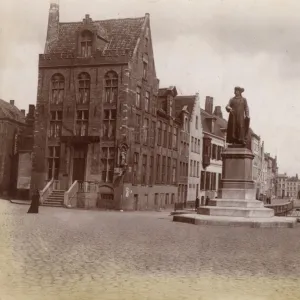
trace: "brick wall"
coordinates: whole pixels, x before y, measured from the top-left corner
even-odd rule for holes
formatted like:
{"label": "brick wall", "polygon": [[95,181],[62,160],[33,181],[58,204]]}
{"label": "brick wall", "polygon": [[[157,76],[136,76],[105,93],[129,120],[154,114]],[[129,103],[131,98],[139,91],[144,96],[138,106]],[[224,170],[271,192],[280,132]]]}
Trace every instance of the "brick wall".
{"label": "brick wall", "polygon": [[[71,136],[75,129],[76,99],[78,96],[78,75],[82,72],[87,72],[91,78],[89,116],[89,135],[100,136],[102,131],[103,108],[109,108],[103,104],[104,94],[104,75],[109,71],[114,71],[118,74],[119,82],[119,101],[116,106],[117,112],[120,112],[120,103],[126,95],[123,91],[127,88],[123,83],[126,66],[120,65],[115,66],[106,66],[64,69],[62,68],[40,69],[39,73],[38,94],[36,113],[34,145],[33,174],[33,181],[42,189],[47,178],[47,165],[46,161],[47,155],[47,147],[50,145],[56,145],[59,141],[49,141],[47,137],[50,115],[50,85],[51,79],[54,74],[59,73],[63,75],[65,79],[65,91],[63,105],[63,122],[62,135]],[[110,142],[101,141],[101,145],[89,145],[87,164],[86,180],[98,180],[101,173],[99,165],[100,161],[100,152],[102,146],[115,146],[116,141]],[[60,178],[70,170],[66,169],[66,160],[62,158],[61,167]],[[64,157],[65,151],[64,145],[61,146],[61,157]],[[117,121],[116,128],[120,127]],[[110,108],[115,108],[111,105]]]}
{"label": "brick wall", "polygon": [[0,193],[6,195],[9,193],[13,193],[15,188],[16,183],[17,165],[17,159],[15,151],[15,140],[16,136],[14,135],[21,129],[22,125],[13,121],[6,120],[1,122],[1,130],[0,137],[1,141],[0,146]]}
{"label": "brick wall", "polygon": [[26,152],[28,153],[19,153],[18,173],[17,189],[28,189],[30,188],[32,163],[31,156],[31,152]]}

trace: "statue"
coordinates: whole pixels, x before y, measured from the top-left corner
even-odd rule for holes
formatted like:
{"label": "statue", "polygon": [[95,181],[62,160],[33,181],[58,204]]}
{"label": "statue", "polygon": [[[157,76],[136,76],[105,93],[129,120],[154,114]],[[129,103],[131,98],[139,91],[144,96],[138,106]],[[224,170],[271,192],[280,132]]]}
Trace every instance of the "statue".
{"label": "statue", "polygon": [[126,150],[123,146],[121,149],[120,156],[120,166],[122,167],[126,165],[126,153],[127,155]]}
{"label": "statue", "polygon": [[231,98],[227,106],[226,107],[226,111],[229,112],[229,116],[227,128],[227,133],[226,142],[230,144],[241,145],[245,148],[248,143],[250,119],[249,114],[249,110],[246,98],[242,97],[242,93],[244,92],[244,88],[239,87],[235,87],[234,92],[236,97]]}

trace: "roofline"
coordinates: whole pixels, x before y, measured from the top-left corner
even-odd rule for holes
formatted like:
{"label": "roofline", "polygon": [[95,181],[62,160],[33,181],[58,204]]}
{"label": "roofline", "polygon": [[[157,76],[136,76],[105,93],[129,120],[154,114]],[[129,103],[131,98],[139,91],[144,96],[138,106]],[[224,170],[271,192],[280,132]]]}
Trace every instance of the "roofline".
{"label": "roofline", "polygon": [[259,140],[260,141],[261,140],[260,136],[259,136],[250,128],[252,131],[252,136],[253,136]]}
{"label": "roofline", "polygon": [[[136,58],[139,46],[140,46],[141,41],[141,37],[144,35],[147,23],[148,23],[150,15],[149,14],[145,14],[144,19],[144,20],[141,31],[139,38],[137,40],[132,56],[131,60],[134,60]],[[135,18],[135,19],[139,19],[138,18]],[[139,18],[140,19],[141,19],[143,18]],[[118,19],[113,19],[116,20]]]}
{"label": "roofline", "polygon": [[196,93],[195,95],[190,95],[186,96],[180,95],[181,96],[176,96],[176,98],[197,98],[197,97]]}
{"label": "roofline", "polygon": [[0,116],[0,121],[8,121],[19,124],[20,125],[26,126],[24,125],[26,125],[26,121],[24,117],[24,123],[11,118],[5,117],[1,118]]}
{"label": "roofline", "polygon": [[[92,22],[98,22],[109,21],[126,20],[133,20],[142,19],[146,17],[147,15],[146,13],[145,16],[141,17],[136,17],[120,18],[105,19],[99,20],[92,20]],[[79,24],[83,22],[81,21],[72,21],[68,22],[59,22],[59,24]]]}
{"label": "roofline", "polygon": [[220,140],[225,141],[225,138],[215,135],[209,132],[203,130],[203,134],[207,134],[208,135],[216,138]]}
{"label": "roofline", "polygon": [[[129,63],[129,61],[121,62],[115,61],[117,62],[108,62],[89,64],[78,64],[72,65],[71,69],[72,68],[81,67],[85,68],[86,67],[91,67],[108,66],[116,66],[114,65],[123,66],[127,66]],[[70,65],[68,64],[58,64],[54,66],[50,65],[51,66],[38,66],[39,69],[49,69],[66,68],[70,68]]]}

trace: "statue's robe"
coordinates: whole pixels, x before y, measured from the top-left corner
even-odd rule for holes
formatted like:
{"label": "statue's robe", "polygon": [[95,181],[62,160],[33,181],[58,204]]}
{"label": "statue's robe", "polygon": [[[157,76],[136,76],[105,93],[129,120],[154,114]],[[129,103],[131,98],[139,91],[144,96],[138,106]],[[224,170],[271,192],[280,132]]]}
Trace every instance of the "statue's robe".
{"label": "statue's robe", "polygon": [[229,113],[230,109],[228,108],[232,108],[232,112],[231,110],[228,121],[227,130],[226,142],[230,144],[238,144],[247,145],[249,134],[249,125],[250,121],[248,104],[246,99],[240,96],[241,97],[235,97],[231,98],[227,106],[226,105],[226,109]]}

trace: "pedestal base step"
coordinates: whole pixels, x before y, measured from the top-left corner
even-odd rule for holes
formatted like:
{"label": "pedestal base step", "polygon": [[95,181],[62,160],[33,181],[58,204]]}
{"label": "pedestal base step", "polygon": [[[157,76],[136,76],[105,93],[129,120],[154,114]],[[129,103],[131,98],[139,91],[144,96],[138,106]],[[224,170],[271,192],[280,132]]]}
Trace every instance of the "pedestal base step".
{"label": "pedestal base step", "polygon": [[207,206],[203,206],[198,208],[197,213],[201,215],[218,216],[240,217],[249,218],[253,217],[260,218],[269,218],[274,216],[274,211],[273,209],[263,208],[258,208],[236,207],[227,207]]}
{"label": "pedestal base step", "polygon": [[264,206],[263,202],[256,200],[230,199],[214,199],[209,201],[209,206],[224,207],[236,207],[255,208],[263,208]]}
{"label": "pedestal base step", "polygon": [[263,228],[291,228],[295,227],[297,223],[297,219],[290,217],[280,217],[258,218],[253,218],[233,217],[215,216],[211,216],[191,214],[184,214],[180,215],[173,216],[173,222],[180,222],[192,224],[197,225],[201,225],[224,226],[240,227]]}

